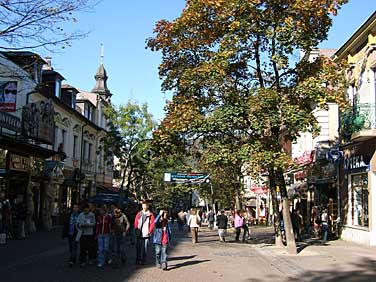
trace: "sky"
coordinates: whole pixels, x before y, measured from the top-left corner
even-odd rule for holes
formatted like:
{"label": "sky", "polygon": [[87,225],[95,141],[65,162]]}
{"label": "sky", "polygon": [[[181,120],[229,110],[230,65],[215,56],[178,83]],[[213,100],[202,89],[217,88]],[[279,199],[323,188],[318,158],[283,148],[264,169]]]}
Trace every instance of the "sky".
{"label": "sky", "polygon": [[[179,16],[185,5],[185,0],[160,0],[146,1],[102,0],[92,11],[78,14],[77,29],[91,32],[88,36],[81,40],[73,42],[72,47],[52,54],[40,52],[44,55],[51,55],[53,68],[65,77],[65,82],[81,90],[90,91],[95,85],[94,75],[100,63],[101,43],[104,47],[104,58],[103,62],[109,78],[107,82],[108,87],[113,94],[112,101],[115,105],[124,104],[130,99],[139,103],[147,103],[150,111],[156,120],[161,120],[164,115],[164,108],[166,101],[171,98],[170,94],[161,92],[161,81],[158,74],[158,66],[161,61],[161,54],[145,49],[145,40],[153,35],[153,30],[156,22],[161,19],[173,20]],[[333,24],[326,41],[320,44],[319,48],[332,48],[339,49],[347,40],[376,9],[376,0],[350,0],[339,12],[337,16],[333,18]]]}

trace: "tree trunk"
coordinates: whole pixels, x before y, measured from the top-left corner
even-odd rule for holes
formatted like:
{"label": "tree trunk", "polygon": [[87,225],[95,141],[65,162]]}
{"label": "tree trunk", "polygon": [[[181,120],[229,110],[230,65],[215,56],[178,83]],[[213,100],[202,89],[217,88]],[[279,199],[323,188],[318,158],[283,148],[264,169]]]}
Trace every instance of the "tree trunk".
{"label": "tree trunk", "polygon": [[290,212],[289,200],[288,200],[286,187],[282,169],[277,169],[277,178],[280,185],[280,189],[282,197],[282,203],[283,211],[282,209],[284,224],[285,231],[287,246],[287,250],[289,254],[297,254],[297,250],[296,245],[295,238],[293,230]]}
{"label": "tree trunk", "polygon": [[279,216],[279,205],[277,197],[276,188],[275,174],[273,169],[269,169],[269,187],[272,198],[273,212],[273,221],[275,233],[275,242],[276,246],[280,247],[284,246],[283,243],[281,231],[280,226],[280,220],[282,220]]}
{"label": "tree trunk", "polygon": [[294,233],[293,231],[291,219],[289,207],[289,201],[287,197],[284,197],[282,202],[283,204],[283,217],[285,230],[287,246],[287,250],[289,254],[297,254],[297,250],[296,245]]}

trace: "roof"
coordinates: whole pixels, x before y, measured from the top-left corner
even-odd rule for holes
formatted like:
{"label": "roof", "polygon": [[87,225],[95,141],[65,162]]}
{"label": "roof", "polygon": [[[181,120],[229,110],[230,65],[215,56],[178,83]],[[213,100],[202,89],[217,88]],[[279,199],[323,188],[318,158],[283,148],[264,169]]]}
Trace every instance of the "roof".
{"label": "roof", "polygon": [[97,102],[97,94],[95,93],[85,91],[81,90],[77,90],[80,92],[77,95],[77,101],[88,101],[95,106],[96,106]]}
{"label": "roof", "polygon": [[374,22],[376,23],[376,11],[374,11],[370,17],[357,29],[354,33],[338,50],[334,55],[336,57],[340,57],[341,55],[345,55],[346,57],[346,51],[348,52],[352,49],[357,47],[358,45],[362,43],[357,40],[363,36],[366,37],[368,36],[368,33],[373,27],[375,31],[376,29],[376,24],[372,25],[373,21]]}

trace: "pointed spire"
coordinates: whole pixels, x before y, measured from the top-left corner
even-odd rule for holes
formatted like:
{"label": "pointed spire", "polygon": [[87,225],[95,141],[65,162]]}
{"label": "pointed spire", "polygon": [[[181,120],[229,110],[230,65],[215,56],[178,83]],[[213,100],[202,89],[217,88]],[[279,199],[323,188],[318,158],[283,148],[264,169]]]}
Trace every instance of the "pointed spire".
{"label": "pointed spire", "polygon": [[95,86],[92,90],[92,92],[102,96],[105,96],[105,98],[111,97],[112,95],[109,90],[107,86],[107,81],[108,77],[105,69],[103,64],[104,54],[104,46],[105,45],[101,44],[100,64],[96,72],[95,78],[96,82]]}
{"label": "pointed spire", "polygon": [[104,45],[105,44],[101,43],[101,49],[100,64],[104,65],[103,64],[104,58]]}

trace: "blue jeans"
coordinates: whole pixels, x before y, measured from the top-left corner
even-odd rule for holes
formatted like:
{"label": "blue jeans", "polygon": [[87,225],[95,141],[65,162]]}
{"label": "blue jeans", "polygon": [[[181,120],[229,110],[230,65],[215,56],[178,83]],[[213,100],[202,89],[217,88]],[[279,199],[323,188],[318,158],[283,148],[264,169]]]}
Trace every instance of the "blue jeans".
{"label": "blue jeans", "polygon": [[105,259],[109,252],[110,234],[99,234],[98,237],[97,242],[98,240],[98,255],[97,259],[99,264],[104,265],[105,263]]}
{"label": "blue jeans", "polygon": [[167,254],[166,249],[167,251],[167,245],[157,244],[155,244],[155,251],[156,265],[160,265],[164,263],[167,263]]}
{"label": "blue jeans", "polygon": [[136,257],[136,261],[145,263],[146,261],[146,257],[150,238],[139,238],[141,237],[137,238],[136,246],[136,250],[137,254]]}
{"label": "blue jeans", "polygon": [[328,224],[323,223],[322,226],[323,241],[327,241],[328,231]]}
{"label": "blue jeans", "polygon": [[125,251],[125,236],[121,235],[117,235],[113,236],[113,253],[117,261],[117,263],[119,263],[126,258]]}

